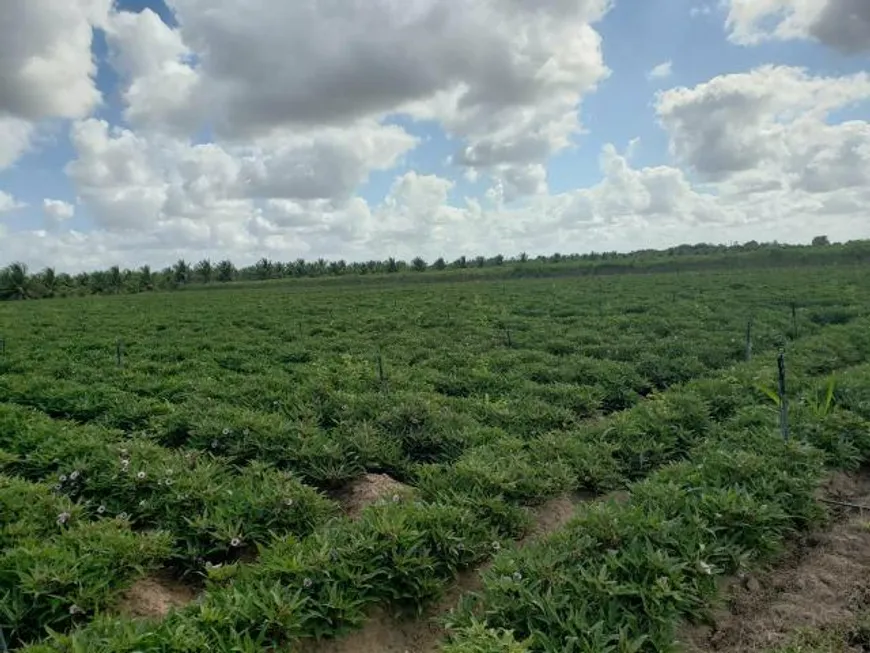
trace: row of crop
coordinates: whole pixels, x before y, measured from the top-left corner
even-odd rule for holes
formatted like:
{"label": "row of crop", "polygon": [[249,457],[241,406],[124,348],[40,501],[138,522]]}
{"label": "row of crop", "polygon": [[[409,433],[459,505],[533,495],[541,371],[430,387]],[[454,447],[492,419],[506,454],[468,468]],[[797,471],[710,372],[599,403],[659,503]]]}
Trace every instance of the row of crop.
{"label": "row of crop", "polygon": [[[428,342],[424,328],[411,324],[391,334],[395,342],[345,340],[338,345],[324,341],[320,333],[294,342],[262,338],[263,332],[275,327],[284,328],[284,321],[244,322],[245,330],[232,337],[224,331],[220,344],[213,344],[194,334],[167,339],[175,330],[160,331],[160,341],[127,342],[124,346],[124,370],[115,370],[115,336],[95,342],[93,334],[80,334],[61,347],[45,345],[46,337],[39,338],[36,351],[44,348],[44,359],[18,356],[14,348],[0,363],[7,373],[7,387],[0,388],[0,399],[34,404],[54,416],[86,421],[100,420],[110,426],[127,429],[147,427],[150,415],[163,413],[165,401],[198,403],[204,400],[246,405],[255,410],[272,410],[271,403],[296,394],[294,389],[326,374],[332,383],[347,391],[370,391],[379,385],[374,358],[377,345],[384,345],[385,365],[393,388],[426,392],[433,390],[450,396],[497,395],[519,402],[530,395],[574,409],[576,405],[565,396],[569,388],[554,392],[538,384],[561,383],[590,386],[590,399],[580,405],[581,412],[594,411],[598,406],[618,411],[642,393],[692,378],[742,357],[745,317],[701,311],[687,319],[698,307],[688,304],[681,313],[665,313],[649,322],[648,315],[609,316],[600,323],[584,323],[582,329],[561,334],[548,323],[547,333],[535,333],[531,325],[519,323],[512,330],[499,319],[486,318],[487,327],[473,338],[464,338],[453,328]],[[755,316],[756,351],[771,347],[789,325],[782,308]],[[816,328],[811,321],[801,325],[801,334]],[[271,397],[263,397],[262,387],[268,381]],[[450,357],[444,342],[457,351]],[[129,327],[140,328],[139,316]],[[165,362],[155,365],[150,356]]]}
{"label": "row of crop", "polygon": [[236,558],[243,548],[265,542],[273,532],[306,533],[336,513],[338,506],[287,472],[276,470],[260,462],[239,469],[212,454],[170,450],[143,439],[127,439],[120,433],[94,427],[57,422],[26,408],[0,404],[0,464],[5,471],[52,484],[55,492],[82,502],[90,518],[122,516],[138,528],[160,527],[175,535],[178,559],[189,564],[196,560],[217,562]]}
{"label": "row of crop", "polygon": [[147,570],[157,568],[170,553],[171,538],[168,533],[157,531],[134,533],[129,522],[120,519],[89,521],[85,507],[51,490],[48,485],[34,483],[0,474],[0,625],[12,645],[45,632],[46,628],[68,627],[111,603],[118,593]]}
{"label": "row of crop", "polygon": [[[184,402],[172,406],[163,398],[143,397],[122,388],[150,379],[126,370],[118,379],[120,388],[104,383],[84,387],[76,382],[32,375],[0,377],[0,398],[35,407],[54,417],[97,422],[125,430],[142,429],[167,447],[185,446],[208,450],[241,463],[261,459],[289,468],[320,487],[333,487],[366,471],[386,470],[400,478],[408,478],[417,464],[453,462],[464,450],[500,436],[520,437],[574,429],[588,416],[620,410],[637,403],[652,388],[629,364],[574,356],[559,366],[548,366],[519,352],[507,352],[491,366],[470,365],[430,384],[423,382],[424,392],[376,390],[372,362],[345,357],[335,369],[316,367],[311,378],[290,388],[275,379],[257,379],[249,387],[188,378],[182,382],[191,389],[173,394]],[[688,367],[672,376],[671,381],[683,381],[705,371]],[[538,381],[516,381],[507,372],[512,369],[525,370]],[[236,394],[214,400],[217,389]],[[660,363],[667,366],[680,359],[666,356]],[[432,371],[420,370],[423,380]],[[430,391],[451,395],[446,398]]]}
{"label": "row of crop", "polygon": [[[444,468],[419,485],[426,502],[400,502],[369,507],[359,521],[337,520],[302,539],[286,538],[263,550],[257,564],[225,566],[198,603],[156,624],[101,618],[69,637],[55,636],[49,648],[31,647],[30,651],[66,650],[111,651],[255,651],[282,641],[337,634],[360,623],[371,605],[387,602],[416,607],[433,597],[458,570],[498,551],[501,539],[519,526],[513,501],[533,501],[590,480],[566,474],[561,482],[551,483],[555,465],[577,463],[588,470],[590,461],[556,452],[553,461],[528,456],[544,445],[532,439],[525,450],[516,441],[496,440],[489,447],[505,446],[503,453],[525,458],[515,475],[504,464],[481,485],[467,467]],[[640,476],[655,466],[680,457],[715,429],[716,420],[731,418],[745,401],[763,407],[764,395],[750,389],[763,365],[759,362],[736,369],[718,379],[670,393],[674,397],[650,400],[658,405],[643,418],[618,416],[604,421],[597,435],[599,444],[614,451],[616,466],[604,472]],[[791,358],[795,375],[822,374],[862,361],[870,351],[870,337],[864,324],[835,329],[807,341]],[[497,460],[497,449],[478,461],[481,473]],[[693,393],[708,391],[707,414],[696,414],[696,407],[706,401]],[[517,483],[531,477],[532,487],[520,487]],[[580,433],[579,442],[595,442]],[[762,410],[764,421],[773,416]]]}
{"label": "row of crop", "polygon": [[[841,423],[817,412],[802,423],[796,438],[787,443],[767,425],[768,413],[750,409],[722,426],[706,441],[694,447],[687,461],[666,467],[632,486],[629,500],[623,503],[612,502],[586,506],[562,532],[520,550],[502,552],[483,576],[483,588],[478,596],[468,600],[451,616],[451,640],[442,648],[445,653],[480,651],[499,653],[584,651],[609,652],[674,650],[677,626],[684,620],[701,620],[717,592],[719,576],[734,574],[756,560],[771,557],[792,533],[808,528],[821,514],[814,496],[825,462],[851,465],[870,459],[870,422],[851,418],[850,456],[843,458]],[[867,367],[858,374],[867,379]]]}

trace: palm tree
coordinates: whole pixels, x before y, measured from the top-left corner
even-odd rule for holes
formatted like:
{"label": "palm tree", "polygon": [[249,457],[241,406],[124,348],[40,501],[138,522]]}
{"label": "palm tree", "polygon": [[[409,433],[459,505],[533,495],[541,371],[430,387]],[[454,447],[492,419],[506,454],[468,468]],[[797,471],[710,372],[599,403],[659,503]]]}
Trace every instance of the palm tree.
{"label": "palm tree", "polygon": [[39,275],[39,281],[45,289],[45,296],[52,297],[56,293],[58,282],[57,276],[54,269],[50,267],[46,267]]}
{"label": "palm tree", "polygon": [[24,263],[14,262],[0,272],[0,300],[18,300],[31,298],[33,295],[33,282],[27,273],[27,267]]}

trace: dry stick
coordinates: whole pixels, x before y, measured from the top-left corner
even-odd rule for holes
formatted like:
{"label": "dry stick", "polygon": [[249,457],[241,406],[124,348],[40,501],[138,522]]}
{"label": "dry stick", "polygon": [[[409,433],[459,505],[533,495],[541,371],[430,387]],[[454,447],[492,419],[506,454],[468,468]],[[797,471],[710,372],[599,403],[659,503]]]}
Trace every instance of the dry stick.
{"label": "dry stick", "polygon": [[870,511],[870,506],[848,502],[844,502],[822,498],[820,501],[824,503],[861,510],[866,510]]}

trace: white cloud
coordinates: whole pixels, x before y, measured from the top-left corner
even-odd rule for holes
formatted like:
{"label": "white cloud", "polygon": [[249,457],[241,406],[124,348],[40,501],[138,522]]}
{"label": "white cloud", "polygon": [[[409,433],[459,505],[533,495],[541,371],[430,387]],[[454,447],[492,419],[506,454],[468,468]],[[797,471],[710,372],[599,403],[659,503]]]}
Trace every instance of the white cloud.
{"label": "white cloud", "polygon": [[23,153],[29,148],[34,130],[34,126],[31,122],[18,118],[5,117],[0,116],[0,172],[14,164]]}
{"label": "white cloud", "polygon": [[483,170],[503,182],[514,195],[544,191],[547,185],[542,164],[552,153],[568,146],[580,127],[577,112],[583,95],[607,75],[598,34],[590,26],[608,10],[611,0],[482,0],[377,0],[367,3],[279,3],[272,0],[173,0],[170,4],[182,26],[178,32],[167,27],[152,12],[116,14],[107,28],[115,64],[127,80],[124,92],[127,118],[136,125],[177,134],[190,132],[198,120],[213,127],[222,141],[243,141],[282,133],[377,122],[389,114],[406,113],[416,118],[437,120],[449,133],[464,141],[455,158],[457,164]]}
{"label": "white cloud", "polygon": [[23,208],[27,205],[17,200],[10,194],[0,189],[0,214]]}
{"label": "white cloud", "polygon": [[70,220],[75,214],[75,206],[64,201],[55,199],[45,198],[43,201],[43,209],[45,216],[47,228],[56,229],[66,221]]}
{"label": "white cloud", "polygon": [[671,76],[673,72],[673,66],[672,61],[666,61],[655,66],[648,72],[647,76],[649,80],[665,79]]}
{"label": "white cloud", "polygon": [[[625,154],[608,144],[600,154],[601,181],[595,185],[558,194],[534,196],[513,205],[467,198],[458,204],[449,202],[455,184],[446,178],[409,172],[399,176],[382,202],[372,205],[358,197],[345,201],[272,199],[260,204],[242,200],[219,200],[207,211],[187,197],[187,213],[163,214],[125,230],[110,224],[90,233],[38,231],[8,233],[0,243],[0,257],[14,254],[38,267],[52,263],[63,270],[148,263],[161,267],[180,257],[189,259],[229,257],[243,265],[264,256],[281,260],[322,257],[358,260],[396,256],[407,259],[420,255],[429,260],[463,254],[606,250],[668,246],[680,242],[747,240],[809,241],[821,227],[835,240],[869,235],[865,208],[870,199],[870,180],[856,176],[833,187],[795,177],[790,187],[759,183],[751,189],[746,178],[729,179],[703,191],[692,185],[680,169],[668,166],[633,168]],[[813,151],[807,170],[818,168],[817,178],[828,180],[839,171],[826,169],[840,159],[827,156],[832,152],[853,151],[852,143],[865,137],[864,128],[847,122],[834,149]],[[128,181],[141,174],[133,170],[126,173]]]}
{"label": "white cloud", "polygon": [[94,81],[96,66],[91,54],[93,26],[104,25],[112,0],[14,0],[3,5],[3,19],[0,23],[0,170],[11,165],[28,149],[36,123],[46,118],[77,118],[86,116],[102,99]]}
{"label": "white cloud", "polygon": [[734,42],[746,45],[753,45],[766,40],[775,39],[783,40],[812,38],[847,54],[854,54],[870,50],[870,3],[865,0],[725,0],[729,3],[726,24],[730,37]]}
{"label": "white cloud", "polygon": [[762,177],[781,186],[835,187],[851,178],[867,176],[870,160],[864,158],[867,123],[828,124],[831,111],[870,100],[870,77],[865,74],[841,77],[816,77],[799,68],[764,66],[747,73],[723,75],[692,88],[676,88],[657,94],[656,109],[662,124],[669,134],[671,152],[681,164],[687,165],[710,181],[732,180],[742,175],[752,185],[757,185]]}

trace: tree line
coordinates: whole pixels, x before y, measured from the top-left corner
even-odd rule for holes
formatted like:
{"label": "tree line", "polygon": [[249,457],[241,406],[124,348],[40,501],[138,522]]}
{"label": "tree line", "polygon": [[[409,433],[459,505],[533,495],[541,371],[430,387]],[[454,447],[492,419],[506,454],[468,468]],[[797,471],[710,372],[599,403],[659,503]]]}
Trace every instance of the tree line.
{"label": "tree line", "polygon": [[420,256],[408,261],[393,258],[356,262],[298,259],[288,262],[275,261],[263,258],[252,265],[238,267],[229,260],[214,262],[208,259],[193,263],[180,259],[173,265],[157,270],[146,265],[134,270],[115,265],[103,270],[73,274],[58,272],[51,266],[32,274],[24,263],[14,262],[0,270],[0,300],[17,300],[95,294],[117,294],[172,290],[195,285],[224,284],[239,281],[261,281],[281,279],[402,274],[511,267],[504,275],[529,276],[575,271],[579,273],[607,273],[657,271],[727,266],[733,264],[794,264],[870,262],[870,239],[833,245],[822,235],[809,246],[751,242],[741,244],[721,245],[706,244],[682,245],[664,250],[641,250],[629,253],[597,252],[582,254],[554,254],[531,257],[524,253],[508,258],[500,254],[490,257],[461,257],[449,262],[441,257],[429,263]]}

